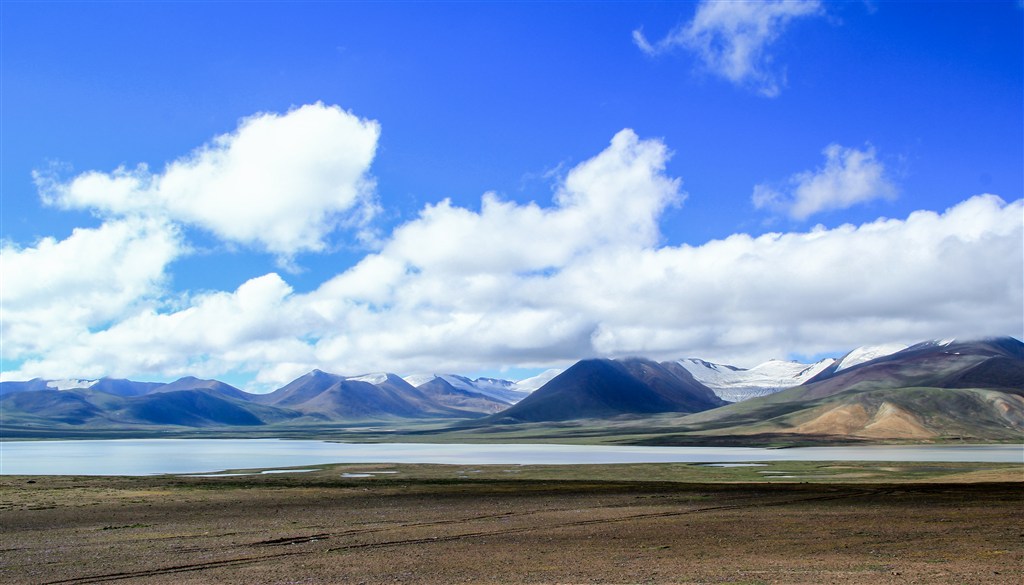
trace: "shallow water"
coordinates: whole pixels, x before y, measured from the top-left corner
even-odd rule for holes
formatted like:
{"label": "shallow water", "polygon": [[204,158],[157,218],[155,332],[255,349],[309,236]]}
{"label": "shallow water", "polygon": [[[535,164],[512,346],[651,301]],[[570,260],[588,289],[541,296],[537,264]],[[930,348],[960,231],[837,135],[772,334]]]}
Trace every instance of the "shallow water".
{"label": "shallow water", "polygon": [[1024,463],[1024,445],[892,446],[857,446],[774,449],[746,447],[673,447],[562,445],[548,444],[404,444],[398,443],[356,444],[303,440],[249,439],[135,439],[131,440],[35,441],[0,441],[0,475],[141,475],[198,473],[231,470],[314,466],[332,463],[419,463],[473,465],[502,464],[596,464],[678,462],[704,463],[743,463],[777,461],[855,461]]}

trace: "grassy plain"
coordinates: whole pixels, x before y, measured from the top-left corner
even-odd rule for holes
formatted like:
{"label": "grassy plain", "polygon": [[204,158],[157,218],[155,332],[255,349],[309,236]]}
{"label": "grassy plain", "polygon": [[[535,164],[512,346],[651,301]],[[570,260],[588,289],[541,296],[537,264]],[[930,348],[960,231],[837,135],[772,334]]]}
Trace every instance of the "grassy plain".
{"label": "grassy plain", "polygon": [[692,464],[650,464],[561,466],[329,465],[310,472],[261,474],[256,470],[228,470],[243,475],[126,477],[0,476],[0,583],[456,583],[1021,583],[1024,578],[1024,464],[779,462],[760,466],[723,468]]}

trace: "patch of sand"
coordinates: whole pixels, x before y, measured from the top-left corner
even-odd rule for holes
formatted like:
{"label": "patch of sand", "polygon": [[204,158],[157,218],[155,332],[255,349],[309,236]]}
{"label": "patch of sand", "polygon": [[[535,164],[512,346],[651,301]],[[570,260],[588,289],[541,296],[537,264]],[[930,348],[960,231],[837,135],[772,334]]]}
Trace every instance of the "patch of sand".
{"label": "patch of sand", "polygon": [[817,417],[794,428],[795,433],[828,435],[845,434],[854,434],[870,422],[870,417],[864,407],[858,404],[852,405],[843,405],[826,410]]}
{"label": "patch of sand", "polygon": [[848,404],[829,408],[814,418],[795,427],[794,432],[805,434],[847,435],[878,439],[898,438],[903,439],[919,439],[936,437],[936,433],[924,426],[915,414],[889,402],[883,402],[872,414],[861,404]]}

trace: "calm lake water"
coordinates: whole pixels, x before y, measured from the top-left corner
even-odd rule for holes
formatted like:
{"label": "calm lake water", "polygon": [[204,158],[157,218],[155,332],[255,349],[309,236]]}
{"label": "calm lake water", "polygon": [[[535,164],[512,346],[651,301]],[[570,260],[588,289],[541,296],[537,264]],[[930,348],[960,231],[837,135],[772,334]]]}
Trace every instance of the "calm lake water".
{"label": "calm lake water", "polygon": [[726,463],[777,461],[815,461],[1024,462],[1024,445],[819,447],[780,449],[733,447],[667,447],[589,446],[542,444],[354,444],[301,440],[250,439],[142,439],[136,440],[22,441],[0,441],[0,474],[17,475],[140,475],[214,472],[229,469],[251,469],[308,466],[332,463],[425,463],[475,465],[494,464],[589,464],[663,462]]}

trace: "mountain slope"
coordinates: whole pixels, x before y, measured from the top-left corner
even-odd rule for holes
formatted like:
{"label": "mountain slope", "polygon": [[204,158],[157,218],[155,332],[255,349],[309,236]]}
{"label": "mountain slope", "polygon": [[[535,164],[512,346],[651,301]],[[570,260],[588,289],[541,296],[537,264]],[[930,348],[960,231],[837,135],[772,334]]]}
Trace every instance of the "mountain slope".
{"label": "mountain slope", "polygon": [[82,425],[102,417],[104,409],[94,404],[84,394],[74,391],[61,391],[46,388],[39,390],[29,390],[10,393],[0,398],[0,420],[5,425],[15,423],[43,425],[54,424]]}
{"label": "mountain slope", "polygon": [[218,426],[256,426],[298,418],[300,413],[283,409],[256,404],[222,395],[216,389],[192,389],[161,391],[128,400],[118,414],[122,421],[133,423],[197,427]]}

